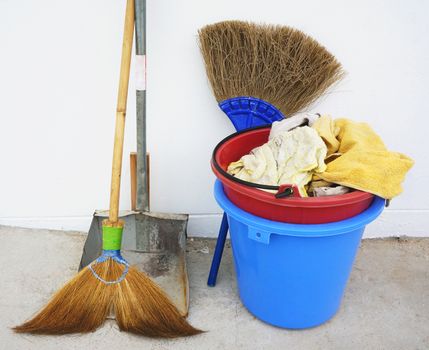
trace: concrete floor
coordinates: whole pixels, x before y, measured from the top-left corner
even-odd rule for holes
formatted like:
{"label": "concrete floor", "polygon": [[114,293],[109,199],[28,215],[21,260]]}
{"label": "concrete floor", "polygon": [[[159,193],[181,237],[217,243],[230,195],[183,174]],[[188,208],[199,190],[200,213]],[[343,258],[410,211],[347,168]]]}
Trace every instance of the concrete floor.
{"label": "concrete floor", "polygon": [[429,349],[429,239],[403,239],[363,240],[340,311],[331,321],[317,328],[295,331],[276,328],[265,324],[254,318],[241,304],[237,294],[230,247],[226,248],[216,288],[207,288],[206,279],[214,244],[213,240],[188,239],[188,266],[191,302],[189,319],[192,324],[209,332],[192,338],[173,340],[153,340],[120,332],[113,321],[107,321],[104,326],[92,334],[63,336],[42,336],[16,335],[8,328],[23,321],[47,301],[48,297],[73,275],[79,262],[85,236],[79,233],[67,233],[55,231],[23,229],[0,226],[0,237],[2,276],[0,287],[0,349],[47,349],[151,349],[155,350],[180,349],[334,349]]}

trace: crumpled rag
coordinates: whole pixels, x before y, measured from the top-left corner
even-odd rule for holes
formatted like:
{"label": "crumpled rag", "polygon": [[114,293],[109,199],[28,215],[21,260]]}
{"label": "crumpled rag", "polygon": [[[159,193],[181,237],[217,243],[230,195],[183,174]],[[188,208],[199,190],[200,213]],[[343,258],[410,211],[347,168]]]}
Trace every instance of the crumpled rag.
{"label": "crumpled rag", "polygon": [[330,182],[372,193],[386,199],[390,199],[402,193],[402,183],[408,170],[413,166],[414,161],[405,155],[400,153],[388,151],[380,137],[374,132],[368,124],[356,122],[346,119],[336,119],[334,122],[330,116],[322,116],[312,126],[319,134],[328,146],[327,168],[324,172],[317,174],[317,177]]}
{"label": "crumpled rag", "polygon": [[279,134],[263,145],[252,150],[250,154],[243,156],[239,161],[233,162],[228,166],[228,172],[236,177],[249,182],[268,185],[293,184],[297,185],[300,192],[301,196],[306,197],[307,193],[304,186],[311,180],[314,172],[321,173],[327,168],[324,162],[327,152],[327,148],[323,141],[314,129],[307,126],[303,126]]}

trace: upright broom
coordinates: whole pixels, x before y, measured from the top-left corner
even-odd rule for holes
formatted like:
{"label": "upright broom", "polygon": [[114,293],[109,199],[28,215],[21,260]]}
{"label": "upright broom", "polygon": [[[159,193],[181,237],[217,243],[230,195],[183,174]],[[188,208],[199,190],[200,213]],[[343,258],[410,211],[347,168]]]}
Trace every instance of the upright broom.
{"label": "upright broom", "polygon": [[109,218],[103,222],[103,251],[101,256],[82,270],[60,290],[56,293],[47,305],[30,320],[13,329],[20,333],[61,334],[93,331],[102,325],[109,313],[114,311],[120,330],[127,331],[151,337],[174,337],[195,335],[201,332],[188,324],[162,290],[146,275],[128,264],[120,253],[122,234],[124,222],[118,218],[119,195],[125,119],[134,23],[134,0],[127,0],[117,109],[112,174]]}
{"label": "upright broom", "polygon": [[[344,74],[341,65],[334,56],[315,40],[302,32],[287,26],[260,25],[241,21],[225,21],[205,26],[199,30],[199,42],[207,73],[212,89],[221,109],[228,117],[238,131],[255,126],[270,124],[303,110],[323,94],[328,88],[341,79]],[[208,279],[208,286],[215,285],[228,229],[228,221],[224,213]]]}

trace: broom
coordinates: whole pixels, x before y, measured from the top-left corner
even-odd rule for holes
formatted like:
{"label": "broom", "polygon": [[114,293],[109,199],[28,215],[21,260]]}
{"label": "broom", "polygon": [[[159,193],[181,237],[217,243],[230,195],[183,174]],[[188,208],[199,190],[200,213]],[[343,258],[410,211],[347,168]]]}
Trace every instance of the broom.
{"label": "broom", "polygon": [[[312,103],[326,91],[329,87],[342,78],[344,74],[340,63],[322,46],[318,42],[302,32],[286,26],[262,25],[239,21],[225,21],[206,26],[199,30],[200,47],[205,63],[206,72],[215,96],[221,107],[228,116],[236,110],[242,113],[249,109],[258,114],[267,114],[267,108],[269,109],[267,117],[274,113],[283,117],[293,115]],[[271,117],[265,124],[269,124],[274,119]],[[259,106],[262,99],[263,107]]]}
{"label": "broom", "polygon": [[147,276],[134,267],[130,266],[120,253],[122,233],[124,221],[118,219],[119,194],[126,106],[134,24],[134,0],[127,0],[125,24],[123,43],[116,121],[109,218],[103,222],[103,251],[101,256],[82,270],[60,290],[56,293],[46,306],[30,320],[13,329],[20,333],[61,334],[93,331],[102,325],[109,313],[114,311],[120,330],[126,331],[152,337],[175,337],[193,335],[201,332],[188,324],[162,290]]}
{"label": "broom", "polygon": [[[331,86],[342,78],[344,74],[340,63],[322,46],[317,41],[300,31],[286,26],[261,25],[240,21],[225,21],[205,26],[199,30],[200,49],[205,63],[206,72],[219,106],[231,121],[237,131],[261,125],[268,125],[301,111],[317,99]],[[224,213],[211,265],[208,281],[209,286],[215,285],[228,229],[227,217]]]}

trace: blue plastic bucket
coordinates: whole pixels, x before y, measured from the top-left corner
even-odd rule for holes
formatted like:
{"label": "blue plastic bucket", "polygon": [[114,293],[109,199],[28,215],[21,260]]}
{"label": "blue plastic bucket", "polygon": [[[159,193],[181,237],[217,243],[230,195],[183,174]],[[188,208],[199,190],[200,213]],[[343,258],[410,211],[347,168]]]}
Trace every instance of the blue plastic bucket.
{"label": "blue plastic bucket", "polygon": [[291,224],[272,221],[255,216],[242,210],[229,201],[225,195],[220,181],[215,182],[215,198],[226,213],[228,218],[234,260],[240,298],[247,309],[261,320],[276,326],[296,329],[313,327],[321,324],[333,317],[338,310],[360,241],[366,225],[378,217],[383,210],[385,203],[384,199],[376,197],[370,207],[360,214],[349,219],[328,224]]}

